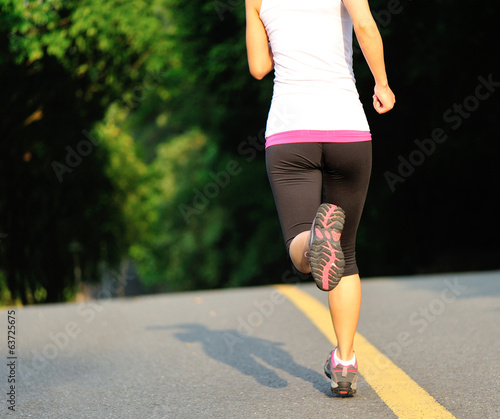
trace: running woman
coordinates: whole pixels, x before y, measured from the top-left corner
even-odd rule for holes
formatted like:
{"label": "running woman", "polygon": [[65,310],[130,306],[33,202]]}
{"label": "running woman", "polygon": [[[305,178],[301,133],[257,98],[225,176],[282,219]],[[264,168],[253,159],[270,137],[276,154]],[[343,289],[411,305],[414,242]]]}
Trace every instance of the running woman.
{"label": "running woman", "polygon": [[274,68],[274,89],[266,127],[266,166],[279,217],[288,254],[295,272],[305,275],[311,274],[319,288],[328,292],[329,307],[338,345],[329,355],[325,365],[325,373],[331,380],[332,391],[342,396],[351,396],[356,392],[357,366],[353,345],[361,306],[361,285],[355,254],[355,239],[365,200],[371,172],[371,132],[356,88],[352,65],[352,37],[353,29],[375,81],[373,106],[380,115],[394,108],[395,97],[389,86],[385,68],[382,40],[366,0],[246,0],[246,42],[250,74],[260,80]]}

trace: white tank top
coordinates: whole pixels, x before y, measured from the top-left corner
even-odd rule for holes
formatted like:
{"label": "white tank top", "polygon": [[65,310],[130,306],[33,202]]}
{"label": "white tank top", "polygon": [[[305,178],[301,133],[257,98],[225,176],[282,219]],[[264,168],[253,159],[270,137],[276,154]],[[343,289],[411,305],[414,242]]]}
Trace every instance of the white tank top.
{"label": "white tank top", "polygon": [[279,133],[297,130],[340,130],[369,131],[369,127],[355,84],[355,80],[352,68],[352,42],[353,26],[348,12],[341,0],[262,0],[260,16],[268,35],[274,59],[274,70],[275,74],[273,95],[267,122],[266,137]]}

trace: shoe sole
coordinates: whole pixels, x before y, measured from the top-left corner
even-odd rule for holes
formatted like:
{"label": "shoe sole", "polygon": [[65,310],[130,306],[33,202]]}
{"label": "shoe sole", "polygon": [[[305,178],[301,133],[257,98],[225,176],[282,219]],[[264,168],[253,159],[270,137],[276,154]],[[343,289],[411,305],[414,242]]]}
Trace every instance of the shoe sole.
{"label": "shoe sole", "polygon": [[351,383],[347,382],[339,382],[336,388],[332,387],[331,389],[333,393],[338,395],[342,397],[352,397],[356,393],[356,389],[352,389]]}
{"label": "shoe sole", "polygon": [[[325,365],[324,372],[327,377],[332,380],[331,384],[331,392],[341,397],[351,397],[355,395],[357,389],[355,384],[354,389],[351,382],[347,381],[342,381],[335,383],[332,379],[332,375]],[[331,362],[330,357],[327,362]]]}
{"label": "shoe sole", "polygon": [[331,204],[324,203],[319,207],[313,224],[310,251],[310,262],[311,272],[318,288],[325,291],[330,291],[336,287],[343,275],[345,264],[344,256],[340,244],[340,239],[345,221],[345,214],[341,207]]}

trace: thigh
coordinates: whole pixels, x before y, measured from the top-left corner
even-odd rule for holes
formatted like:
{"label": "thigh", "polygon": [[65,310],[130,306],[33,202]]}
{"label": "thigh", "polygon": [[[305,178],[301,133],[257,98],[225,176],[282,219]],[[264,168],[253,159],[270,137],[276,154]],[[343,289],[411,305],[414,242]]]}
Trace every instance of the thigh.
{"label": "thigh", "polygon": [[318,207],[321,203],[322,185],[322,151],[321,144],[315,143],[299,143],[291,144],[274,145],[266,149],[266,167],[281,225],[285,243],[288,249],[292,240],[297,234],[310,229]]}
{"label": "thigh", "polygon": [[355,254],[356,235],[365,202],[370,179],[372,163],[372,144],[370,140],[365,142],[345,143],[324,143],[324,193],[325,201],[338,205],[344,209],[346,216],[345,223],[341,239],[341,244],[346,260],[346,275],[357,273]]}

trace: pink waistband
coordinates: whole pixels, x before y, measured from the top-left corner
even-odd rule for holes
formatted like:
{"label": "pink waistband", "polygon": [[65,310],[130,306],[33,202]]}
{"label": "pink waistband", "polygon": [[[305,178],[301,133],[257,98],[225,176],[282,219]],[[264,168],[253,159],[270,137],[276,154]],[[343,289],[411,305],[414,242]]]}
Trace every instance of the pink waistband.
{"label": "pink waistband", "polygon": [[295,130],[275,134],[266,138],[265,148],[275,145],[298,143],[321,142],[346,143],[355,142],[371,141],[371,133],[368,131],[340,130]]}

